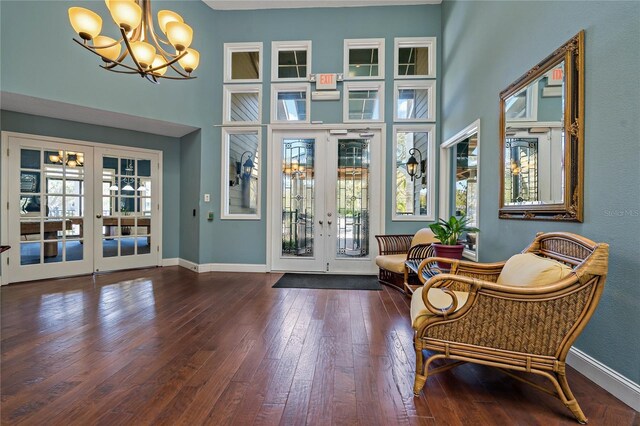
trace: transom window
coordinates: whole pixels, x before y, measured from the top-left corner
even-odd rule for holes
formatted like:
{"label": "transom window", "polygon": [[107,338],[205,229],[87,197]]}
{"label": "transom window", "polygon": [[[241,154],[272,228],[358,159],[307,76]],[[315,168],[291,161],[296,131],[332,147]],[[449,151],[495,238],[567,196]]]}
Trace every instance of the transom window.
{"label": "transom window", "polygon": [[344,79],[384,79],[384,39],[348,39],[344,41]]}
{"label": "transom window", "polygon": [[254,43],[224,43],[224,50],[225,66],[224,75],[224,83],[262,82],[262,42]]}
{"label": "transom window", "polygon": [[396,81],[394,85],[394,121],[435,121],[435,80]]}
{"label": "transom window", "polygon": [[310,85],[307,83],[297,84],[273,84],[271,87],[271,122],[299,122],[308,123],[310,120],[309,108],[310,102]]}
{"label": "transom window", "polygon": [[433,37],[420,37],[418,38],[395,38],[394,55],[394,78],[398,79],[407,78],[436,78],[436,39]]}
{"label": "transom window", "polygon": [[371,83],[345,82],[344,89],[344,122],[384,121],[384,82],[379,82]]}
{"label": "transom window", "polygon": [[272,44],[272,81],[306,81],[311,71],[311,41],[285,42],[274,41]]}

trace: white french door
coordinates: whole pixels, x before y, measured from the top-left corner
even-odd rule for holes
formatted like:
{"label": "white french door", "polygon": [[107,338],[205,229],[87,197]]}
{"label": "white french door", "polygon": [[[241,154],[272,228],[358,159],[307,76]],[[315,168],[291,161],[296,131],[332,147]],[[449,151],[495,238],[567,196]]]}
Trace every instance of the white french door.
{"label": "white french door", "polygon": [[272,140],[271,201],[271,269],[284,271],[346,273],[375,273],[374,259],[377,248],[374,236],[380,228],[380,197],[381,191],[380,132],[331,132],[327,130],[278,130],[273,132]]}
{"label": "white french door", "polygon": [[93,272],[156,265],[160,263],[159,242],[159,154],[154,152],[109,148],[60,139],[9,133],[3,133],[3,189],[2,199],[7,214],[2,216],[2,243],[11,246],[11,250],[3,254],[2,283],[6,283],[85,274]]}

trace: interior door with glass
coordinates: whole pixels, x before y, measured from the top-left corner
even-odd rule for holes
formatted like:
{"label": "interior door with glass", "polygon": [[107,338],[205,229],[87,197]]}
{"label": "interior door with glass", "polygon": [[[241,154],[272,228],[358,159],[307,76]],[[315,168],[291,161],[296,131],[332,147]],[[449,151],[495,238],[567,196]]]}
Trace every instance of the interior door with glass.
{"label": "interior door with glass", "polygon": [[375,236],[379,231],[381,205],[380,198],[380,181],[381,173],[379,165],[380,139],[380,132],[355,132],[342,135],[332,135],[328,146],[326,206],[325,216],[328,225],[326,247],[326,256],[329,271],[339,273],[373,273],[377,270],[374,263],[375,255],[371,252],[376,249]]}
{"label": "interior door with glass", "polygon": [[96,225],[94,232],[95,271],[135,268],[157,265],[159,261],[159,190],[157,182],[159,170],[157,154],[109,149],[95,149],[96,172],[100,180],[95,198],[95,217]]}
{"label": "interior door with glass", "polygon": [[378,158],[374,163],[371,156],[379,158],[374,152],[379,152],[379,133],[349,133],[345,131],[336,136],[325,130],[308,131],[292,130],[274,131],[271,157],[274,162],[272,168],[272,211],[278,212],[272,215],[271,269],[283,271],[369,273],[375,272],[371,248],[375,249],[374,236],[379,226],[379,198],[380,194],[379,175]]}
{"label": "interior door with glass", "polygon": [[90,273],[92,269],[91,249],[93,242],[92,228],[93,178],[91,173],[93,160],[92,148],[64,143],[56,143],[12,135],[8,139],[9,160],[8,165],[8,229],[9,243],[13,248],[9,253],[8,282],[15,282]]}
{"label": "interior door with glass", "polygon": [[322,131],[299,131],[295,132],[274,132],[271,156],[273,160],[271,185],[272,201],[272,219],[271,266],[273,270],[319,272],[326,270],[323,241],[325,224],[322,216],[318,217],[318,212],[324,213],[324,170],[322,166],[325,162],[326,133]]}

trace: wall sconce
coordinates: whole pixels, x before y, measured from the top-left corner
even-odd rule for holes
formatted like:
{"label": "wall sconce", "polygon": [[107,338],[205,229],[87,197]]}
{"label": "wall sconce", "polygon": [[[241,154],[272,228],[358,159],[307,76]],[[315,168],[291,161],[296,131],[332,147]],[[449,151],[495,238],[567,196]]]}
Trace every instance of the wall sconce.
{"label": "wall sconce", "polygon": [[[249,151],[245,151],[241,156],[240,161],[236,162],[236,185],[239,184],[241,179],[245,179],[250,177],[255,164],[252,160],[253,154]],[[243,162],[245,155],[247,156],[247,159]]]}
{"label": "wall sconce", "polygon": [[[421,151],[415,148],[411,148],[409,151],[410,158],[408,160],[406,164],[407,171],[411,178],[411,181],[413,181],[417,178],[423,178],[423,184],[425,184],[426,176],[426,160],[423,159]],[[419,162],[415,157],[416,152],[420,158]]]}

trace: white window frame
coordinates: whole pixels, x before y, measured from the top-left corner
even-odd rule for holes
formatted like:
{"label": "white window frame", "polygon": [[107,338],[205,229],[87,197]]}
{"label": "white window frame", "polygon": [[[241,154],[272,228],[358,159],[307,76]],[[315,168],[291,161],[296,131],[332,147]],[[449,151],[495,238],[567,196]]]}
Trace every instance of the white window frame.
{"label": "white window frame", "polygon": [[[311,62],[312,50],[312,41],[308,40],[304,41],[272,41],[271,76],[271,81],[276,82],[307,81],[308,81],[309,75],[312,74]],[[302,50],[306,51],[307,61],[306,67],[307,71],[305,77],[295,78],[278,78],[279,58],[279,53],[282,51],[300,51]]]}
{"label": "white window frame", "polygon": [[[436,80],[413,80],[409,81],[394,81],[394,121],[399,122],[435,122],[437,113],[436,110]],[[424,89],[428,89],[428,116],[425,118],[416,118],[402,119],[398,117],[398,107],[399,93],[401,89],[416,89],[420,90]]]}
{"label": "white window frame", "polygon": [[[385,77],[385,38],[371,38],[369,39],[345,39],[344,42],[343,65],[343,76],[344,80],[383,80]],[[369,76],[349,77],[349,51],[352,49],[368,49],[371,48],[378,48],[378,69],[379,75],[375,76]]]}
{"label": "white window frame", "polygon": [[[384,98],[385,84],[383,81],[355,82],[345,81],[343,87],[344,91],[343,96],[343,123],[356,123],[379,122],[385,122],[384,107]],[[350,91],[360,91],[362,90],[378,90],[379,100],[379,118],[371,120],[361,119],[349,119],[349,95]]]}
{"label": "white window frame", "polygon": [[[435,206],[436,199],[435,194],[436,186],[435,182],[436,176],[436,139],[435,141],[436,129],[435,124],[416,124],[412,125],[393,125],[393,149],[391,158],[392,162],[392,168],[391,172],[392,180],[392,221],[433,221],[436,219],[435,214],[436,211]],[[427,182],[427,215],[421,215],[417,214],[409,215],[396,215],[396,204],[397,190],[396,183],[397,167],[396,163],[397,141],[397,133],[408,133],[406,132],[421,133],[428,133],[427,162],[427,174],[426,178]]]}
{"label": "white window frame", "polygon": [[[481,219],[480,215],[481,197],[480,185],[481,171],[481,137],[480,118],[469,125],[440,145],[440,174],[439,203],[440,209],[439,213],[441,218],[449,218],[451,214],[450,209],[451,198],[450,200],[452,168],[452,148],[457,144],[475,134],[477,134],[478,147],[477,160],[477,184],[478,192],[476,220],[476,227],[481,228]],[[464,248],[463,256],[469,260],[478,261],[480,250],[480,242],[482,233],[481,232],[476,235],[476,249],[474,253]]]}
{"label": "white window frame", "polygon": [[[275,84],[275,83],[271,85],[271,111],[270,113],[271,123],[286,124],[306,123],[310,123],[310,119],[311,113],[310,109],[311,101],[310,103],[311,92],[309,83],[281,83]],[[302,91],[306,92],[306,119],[294,121],[288,120],[277,120],[277,94],[281,92],[300,92]]]}
{"label": "white window frame", "polygon": [[[223,127],[222,130],[221,185],[221,212],[220,216],[221,220],[260,220],[261,216],[261,199],[262,169],[265,165],[262,153],[262,130],[259,125],[254,127]],[[229,195],[229,147],[230,135],[237,134],[248,134],[246,133],[257,134],[258,145],[257,146],[256,155],[259,159],[259,167],[257,175],[257,189],[256,214],[247,214],[229,213],[229,205],[228,201]]]}
{"label": "white window frame", "polygon": [[[256,84],[251,85],[245,84],[240,84],[238,85],[224,85],[223,90],[223,119],[222,121],[223,125],[245,125],[262,124],[262,84]],[[258,93],[258,119],[254,121],[231,121],[231,96],[235,93]]]}
{"label": "white window frame", "polygon": [[[437,62],[436,46],[437,42],[436,37],[399,37],[394,39],[394,79],[409,79],[432,78],[436,78],[437,74]],[[398,70],[399,68],[399,48],[411,48],[418,48],[425,47],[429,49],[428,58],[428,65],[429,67],[428,74],[424,75],[400,75]]]}
{"label": "white window frame", "polygon": [[[264,57],[263,54],[263,42],[250,42],[248,43],[224,43],[224,70],[223,83],[253,83],[262,82]],[[232,54],[238,52],[255,52],[255,51],[259,52],[259,64],[258,71],[259,77],[256,79],[232,79]]]}

